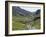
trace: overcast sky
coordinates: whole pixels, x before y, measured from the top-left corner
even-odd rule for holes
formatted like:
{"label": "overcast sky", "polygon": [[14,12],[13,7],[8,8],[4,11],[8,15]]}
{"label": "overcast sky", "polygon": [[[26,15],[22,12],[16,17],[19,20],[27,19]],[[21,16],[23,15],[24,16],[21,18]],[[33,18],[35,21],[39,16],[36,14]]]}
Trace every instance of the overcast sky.
{"label": "overcast sky", "polygon": [[29,7],[24,7],[26,6],[22,7],[24,6],[19,7],[28,11],[33,12],[37,11],[39,9],[41,8]]}

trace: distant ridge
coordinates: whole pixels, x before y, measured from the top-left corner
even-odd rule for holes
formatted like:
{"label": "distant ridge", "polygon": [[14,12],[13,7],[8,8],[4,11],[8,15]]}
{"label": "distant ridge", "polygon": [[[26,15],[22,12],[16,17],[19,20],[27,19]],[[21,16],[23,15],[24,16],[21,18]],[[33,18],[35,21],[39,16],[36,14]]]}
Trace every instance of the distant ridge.
{"label": "distant ridge", "polygon": [[33,14],[32,13],[23,9],[22,9],[19,7],[13,7],[13,11],[12,11],[14,15],[19,14],[25,16]]}
{"label": "distant ridge", "polygon": [[23,9],[17,6],[15,7],[14,5],[12,8],[13,15],[16,16],[18,14],[22,16],[32,16],[33,15],[35,17],[39,16],[40,18],[39,14],[40,16],[40,9],[39,9],[35,12],[31,12]]}

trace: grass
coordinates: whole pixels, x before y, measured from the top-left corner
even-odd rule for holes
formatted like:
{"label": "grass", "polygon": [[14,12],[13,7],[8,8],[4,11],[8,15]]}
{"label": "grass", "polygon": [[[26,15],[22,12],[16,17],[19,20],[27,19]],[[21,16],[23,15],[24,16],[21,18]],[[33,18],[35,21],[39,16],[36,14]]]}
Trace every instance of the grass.
{"label": "grass", "polygon": [[23,30],[25,25],[26,24],[24,24],[20,22],[21,20],[21,18],[19,17],[15,17],[17,16],[13,17],[12,22],[13,26],[12,24],[13,28],[11,29],[16,30]]}
{"label": "grass", "polygon": [[36,29],[40,29],[40,19],[39,19],[35,21],[33,21],[32,26],[36,28]]}
{"label": "grass", "polygon": [[[29,18],[26,20],[28,20],[32,17],[28,17],[20,16],[13,16],[12,19],[12,30],[26,30],[25,26],[26,27],[25,23],[26,24],[25,20],[26,21],[25,17],[26,18]],[[32,22],[32,27],[35,27],[36,29],[40,29],[40,20],[39,19],[37,20]]]}

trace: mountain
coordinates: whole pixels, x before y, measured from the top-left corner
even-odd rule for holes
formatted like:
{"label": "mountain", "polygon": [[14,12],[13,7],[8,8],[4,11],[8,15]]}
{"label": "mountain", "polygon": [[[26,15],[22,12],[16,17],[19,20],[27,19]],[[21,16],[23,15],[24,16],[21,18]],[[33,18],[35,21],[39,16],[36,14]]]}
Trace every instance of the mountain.
{"label": "mountain", "polygon": [[23,9],[19,7],[14,7],[16,6],[12,7],[13,12],[12,10],[13,14],[13,15],[17,15],[18,14],[22,16],[28,16],[32,15],[32,13]]}
{"label": "mountain", "polygon": [[35,12],[31,12],[23,9],[17,6],[15,7],[14,5],[12,8],[12,13],[15,17],[16,15],[27,16],[33,16],[34,18],[39,17],[40,17],[40,9],[39,9]]}
{"label": "mountain", "polygon": [[39,9],[36,11],[36,15],[39,14],[40,14],[40,9]]}
{"label": "mountain", "polygon": [[40,19],[40,9],[39,9],[35,12],[34,16],[34,20]]}
{"label": "mountain", "polygon": [[40,17],[40,9],[38,9],[35,13],[35,17]]}

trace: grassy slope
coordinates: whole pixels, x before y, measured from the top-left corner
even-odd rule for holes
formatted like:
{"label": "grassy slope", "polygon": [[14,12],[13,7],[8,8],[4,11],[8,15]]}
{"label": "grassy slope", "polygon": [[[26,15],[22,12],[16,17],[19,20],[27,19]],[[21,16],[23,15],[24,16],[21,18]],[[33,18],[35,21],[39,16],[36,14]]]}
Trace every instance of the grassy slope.
{"label": "grassy slope", "polygon": [[[24,18],[30,18],[30,17],[18,16],[13,16],[12,21],[12,27],[13,25],[12,30],[24,30],[25,28],[25,24],[23,24],[24,20],[26,19]],[[32,27],[35,27],[36,29],[40,29],[40,24],[39,20],[40,22],[39,18],[38,20],[32,22]],[[23,21],[23,22],[19,22],[22,21]]]}

